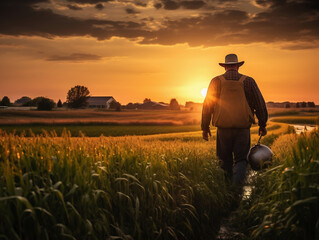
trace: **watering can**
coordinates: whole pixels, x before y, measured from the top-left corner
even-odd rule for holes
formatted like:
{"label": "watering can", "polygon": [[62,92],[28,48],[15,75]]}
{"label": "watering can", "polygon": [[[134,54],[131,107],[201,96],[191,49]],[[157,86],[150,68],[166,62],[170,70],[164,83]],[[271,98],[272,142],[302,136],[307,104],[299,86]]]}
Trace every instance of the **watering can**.
{"label": "watering can", "polygon": [[265,168],[269,165],[271,164],[272,160],[273,153],[270,148],[265,145],[261,144],[260,143],[261,137],[263,136],[260,136],[258,142],[251,148],[250,149],[247,156],[247,159],[253,170],[257,171]]}

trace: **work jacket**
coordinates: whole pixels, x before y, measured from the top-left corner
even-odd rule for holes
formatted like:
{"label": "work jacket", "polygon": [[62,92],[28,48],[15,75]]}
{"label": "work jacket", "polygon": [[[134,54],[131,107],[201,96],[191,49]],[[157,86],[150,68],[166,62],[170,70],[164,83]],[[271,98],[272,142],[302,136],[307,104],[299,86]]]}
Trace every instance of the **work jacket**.
{"label": "work jacket", "polygon": [[[247,102],[250,108],[252,113],[256,115],[258,119],[258,125],[265,128],[268,118],[268,113],[266,105],[263,97],[256,83],[252,77],[246,76],[246,77],[243,83],[244,87],[244,90]],[[211,81],[209,85],[205,100],[204,100],[202,112],[202,117],[201,126],[202,130],[207,131],[210,129],[210,124],[214,111],[216,104],[219,99],[220,89],[220,81],[219,77],[214,77]],[[223,75],[226,80],[233,80],[237,81],[243,76],[238,71],[231,69],[226,72]]]}

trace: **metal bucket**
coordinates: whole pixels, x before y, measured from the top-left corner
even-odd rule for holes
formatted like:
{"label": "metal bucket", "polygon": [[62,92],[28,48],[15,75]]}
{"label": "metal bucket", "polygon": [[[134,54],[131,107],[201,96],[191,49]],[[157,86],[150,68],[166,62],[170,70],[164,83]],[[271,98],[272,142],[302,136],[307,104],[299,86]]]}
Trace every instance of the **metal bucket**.
{"label": "metal bucket", "polygon": [[262,136],[261,135],[256,145],[253,146],[249,151],[247,156],[247,160],[251,166],[252,169],[256,171],[266,168],[267,166],[271,164],[272,160],[273,153],[270,149],[270,148],[262,144],[260,144],[260,141]]}

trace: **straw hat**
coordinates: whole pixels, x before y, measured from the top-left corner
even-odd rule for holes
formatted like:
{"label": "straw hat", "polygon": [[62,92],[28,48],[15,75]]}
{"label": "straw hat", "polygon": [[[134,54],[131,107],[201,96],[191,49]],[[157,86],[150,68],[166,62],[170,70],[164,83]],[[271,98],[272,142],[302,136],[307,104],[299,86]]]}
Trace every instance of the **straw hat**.
{"label": "straw hat", "polygon": [[228,65],[232,65],[237,64],[239,67],[243,65],[244,63],[244,61],[238,62],[238,59],[236,54],[229,54],[227,55],[226,55],[225,59],[225,63],[219,63],[220,66],[224,67]]}

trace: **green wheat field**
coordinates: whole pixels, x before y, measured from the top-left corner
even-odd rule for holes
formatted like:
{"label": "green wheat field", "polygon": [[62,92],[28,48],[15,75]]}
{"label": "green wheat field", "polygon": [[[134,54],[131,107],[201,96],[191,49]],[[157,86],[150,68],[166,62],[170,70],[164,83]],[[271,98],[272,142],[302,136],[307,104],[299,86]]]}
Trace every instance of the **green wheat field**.
{"label": "green wheat field", "polygon": [[[180,126],[181,130],[157,132],[154,127],[148,130],[150,135],[136,136],[88,137],[83,134],[73,134],[65,128],[59,132],[49,129],[43,130],[38,135],[27,129],[15,132],[2,127],[0,137],[0,239],[215,239],[218,235],[221,220],[229,215],[234,205],[240,205],[232,214],[232,225],[241,233],[237,239],[319,239],[319,129],[296,136],[292,127],[279,121],[269,123],[268,134],[261,141],[275,152],[273,165],[268,169],[252,174],[249,181],[251,186],[251,195],[239,202],[230,186],[226,185],[223,173],[215,154],[215,128],[210,142],[203,141],[198,127]],[[257,125],[251,129],[253,145],[257,142]],[[124,127],[123,136],[128,131]]]}

